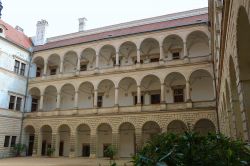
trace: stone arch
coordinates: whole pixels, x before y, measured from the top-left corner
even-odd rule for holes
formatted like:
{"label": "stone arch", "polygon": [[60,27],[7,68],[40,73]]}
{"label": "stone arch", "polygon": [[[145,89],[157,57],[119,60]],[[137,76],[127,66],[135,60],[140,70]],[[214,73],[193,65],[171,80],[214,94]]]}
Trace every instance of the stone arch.
{"label": "stone arch", "polygon": [[70,145],[70,137],[71,129],[69,125],[65,124],[62,124],[58,127],[57,131],[58,129],[59,140],[60,144],[59,142],[59,156],[69,156],[72,147]]}
{"label": "stone arch", "polygon": [[38,56],[36,57],[32,60],[33,65],[34,63],[35,65],[35,70],[36,68],[34,75],[31,76],[35,77],[41,77],[42,76],[44,72],[44,68],[45,62],[44,58],[40,56]]}
{"label": "stone arch", "polygon": [[51,126],[49,125],[43,125],[40,129],[41,136],[41,140],[39,141],[42,141],[37,143],[41,144],[41,152],[37,152],[39,153],[43,156],[46,156],[47,155],[47,151],[50,146],[51,148],[52,142],[52,131],[53,131]]}
{"label": "stone arch", "polygon": [[77,70],[77,66],[78,56],[76,52],[74,51],[68,51],[63,57],[63,73],[72,73],[76,71]]}
{"label": "stone arch", "polygon": [[183,121],[179,120],[174,120],[170,122],[167,127],[167,133],[183,134],[186,130],[187,132],[187,127]]}
{"label": "stone arch", "polygon": [[160,55],[160,45],[158,41],[154,38],[147,38],[143,40],[140,46],[141,57],[141,61],[144,63],[156,62],[159,61]]}
{"label": "stone arch", "polygon": [[91,136],[90,138],[91,130],[90,126],[85,123],[82,123],[78,125],[76,129],[77,137],[77,147],[76,152],[77,156],[88,157],[90,156],[90,144],[91,140],[90,142]]}
{"label": "stone arch", "polygon": [[176,59],[180,59],[185,56],[184,53],[183,48],[183,44],[184,44],[183,40],[179,35],[175,34],[171,34],[164,38],[163,43],[163,47],[164,59],[166,58],[170,60],[170,59],[172,60]]}
{"label": "stone arch", "polygon": [[135,64],[137,57],[137,47],[135,43],[131,41],[127,41],[125,42],[124,42],[120,45],[119,50],[120,61],[122,66]]}
{"label": "stone arch", "polygon": [[34,112],[39,110],[40,102],[41,92],[39,88],[37,87],[33,87],[29,89],[29,98],[26,100],[28,100],[28,104],[29,104],[28,108],[30,108],[30,112]]}
{"label": "stone arch", "polygon": [[94,104],[94,87],[93,83],[92,83],[88,81],[84,81],[86,82],[82,82],[79,87],[77,91],[78,91],[79,98],[78,99],[78,108],[93,108]]}
{"label": "stone arch", "polygon": [[200,134],[205,136],[206,135],[209,133],[214,133],[216,132],[216,128],[214,124],[211,120],[207,119],[201,119],[197,121],[194,126],[194,131]]}
{"label": "stone arch", "polygon": [[215,98],[215,93],[214,95],[215,90],[213,77],[211,75],[207,70],[199,69],[200,70],[193,71],[190,76],[189,81],[190,84],[191,98],[192,101],[201,101],[214,100]]}
{"label": "stone arch", "polygon": [[65,83],[67,84],[64,84],[61,88],[60,92],[61,98],[60,108],[63,110],[72,109],[75,107],[75,102],[74,104],[75,98],[75,91],[76,93],[75,87],[74,85],[70,83]]}
{"label": "stone arch", "polygon": [[119,90],[118,99],[119,106],[128,106],[135,105],[135,99],[134,99],[137,95],[137,83],[135,79],[130,77],[126,77],[124,78],[123,78],[119,81],[118,86]]}
{"label": "stone arch", "polygon": [[26,141],[22,143],[25,144],[27,149],[26,148],[27,154],[27,156],[32,156],[33,152],[33,148],[37,148],[35,147],[34,146],[34,141],[36,130],[35,132],[35,127],[32,125],[28,125],[24,127],[23,138],[24,141]]}
{"label": "stone arch", "polygon": [[96,53],[95,49],[91,48],[87,48],[83,50],[81,54],[80,63],[80,71],[91,70],[93,70],[95,68],[96,58]]}
{"label": "stone arch", "polygon": [[98,101],[97,106],[100,107],[113,107],[115,104],[115,84],[112,80],[106,79],[105,79],[100,82],[99,83],[97,87],[98,87]]}
{"label": "stone arch", "polygon": [[109,44],[102,46],[99,52],[99,67],[102,68],[108,68],[113,67],[116,63],[115,64],[116,56],[116,48],[113,46]]}
{"label": "stone arch", "polygon": [[47,62],[47,75],[54,75],[59,74],[60,70],[60,66],[61,58],[58,54],[52,54],[48,57]]}
{"label": "stone arch", "polygon": [[50,85],[46,87],[44,91],[43,104],[43,109],[46,111],[51,111],[56,109],[57,97],[57,88],[55,86],[51,85]]}
{"label": "stone arch", "polygon": [[103,153],[106,148],[112,144],[112,129],[111,125],[110,125],[107,123],[102,123],[98,125],[97,130],[97,153],[98,157],[104,157],[104,153]]}
{"label": "stone arch", "polygon": [[148,121],[144,123],[142,127],[142,132],[143,144],[147,143],[146,142],[150,140],[155,136],[161,133],[161,129],[159,124],[157,122],[153,121]]}
{"label": "stone arch", "polygon": [[123,122],[119,127],[120,145],[120,157],[131,157],[131,155],[135,154],[135,126],[131,123],[127,122]]}

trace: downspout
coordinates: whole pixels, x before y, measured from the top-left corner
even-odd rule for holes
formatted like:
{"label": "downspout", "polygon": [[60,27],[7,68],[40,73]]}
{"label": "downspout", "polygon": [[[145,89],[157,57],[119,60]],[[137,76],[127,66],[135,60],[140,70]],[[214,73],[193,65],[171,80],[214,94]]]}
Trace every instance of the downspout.
{"label": "downspout", "polygon": [[30,55],[28,67],[28,71],[26,81],[26,88],[24,101],[22,114],[21,121],[21,125],[20,127],[21,131],[20,129],[19,143],[23,143],[22,142],[23,128],[22,130],[23,126],[24,115],[25,111],[26,103],[28,95],[28,89],[29,79],[31,66],[32,56],[33,56],[33,52],[32,48],[29,49]]}

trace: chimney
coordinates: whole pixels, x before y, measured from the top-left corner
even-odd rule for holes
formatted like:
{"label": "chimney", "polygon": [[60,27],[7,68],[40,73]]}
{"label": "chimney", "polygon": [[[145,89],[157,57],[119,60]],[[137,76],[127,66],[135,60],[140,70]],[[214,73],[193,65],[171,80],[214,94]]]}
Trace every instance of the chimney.
{"label": "chimney", "polygon": [[17,25],[15,28],[17,30],[21,32],[24,32],[23,28],[21,28],[21,27]]}
{"label": "chimney", "polygon": [[79,32],[85,31],[84,30],[86,23],[87,19],[84,17],[82,18],[77,19],[79,20]]}
{"label": "chimney", "polygon": [[45,20],[40,20],[42,21],[38,21],[36,25],[37,28],[36,33],[35,41],[35,45],[44,45],[46,41],[46,29],[48,25],[48,22]]}
{"label": "chimney", "polygon": [[1,0],[0,1],[0,19],[2,14],[1,13],[1,12],[3,8]]}

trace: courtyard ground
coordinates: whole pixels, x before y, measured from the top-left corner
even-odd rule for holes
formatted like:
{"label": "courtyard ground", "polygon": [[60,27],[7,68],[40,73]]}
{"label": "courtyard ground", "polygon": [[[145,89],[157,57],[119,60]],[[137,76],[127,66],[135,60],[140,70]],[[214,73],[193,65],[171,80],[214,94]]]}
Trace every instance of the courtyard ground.
{"label": "courtyard ground", "polygon": [[[109,160],[107,159],[98,159],[78,158],[58,158],[34,157],[19,157],[17,158],[12,158],[0,159],[0,166],[109,166]],[[122,160],[118,160],[115,162],[119,165],[117,166],[132,166],[132,165],[129,161],[131,160],[129,159],[120,159]]]}

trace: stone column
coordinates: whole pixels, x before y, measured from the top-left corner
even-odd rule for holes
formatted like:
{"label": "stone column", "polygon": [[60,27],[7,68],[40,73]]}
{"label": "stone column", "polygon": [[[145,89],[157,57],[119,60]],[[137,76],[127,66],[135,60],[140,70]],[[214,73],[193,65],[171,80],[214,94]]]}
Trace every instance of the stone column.
{"label": "stone column", "polygon": [[142,130],[140,129],[136,129],[135,132],[135,151],[136,153],[141,149],[143,145],[142,144]]}
{"label": "stone column", "polygon": [[76,157],[76,132],[71,132],[70,135],[71,133],[70,138],[70,150],[69,157],[72,158]]}
{"label": "stone column", "polygon": [[74,104],[75,109],[78,109],[78,98],[79,94],[78,91],[75,91]]}
{"label": "stone column", "polygon": [[46,61],[44,64],[44,69],[43,76],[46,76],[47,75],[47,71],[48,65]]}
{"label": "stone column", "polygon": [[163,61],[164,59],[164,54],[163,45],[161,43],[160,48],[160,61]]}
{"label": "stone column", "polygon": [[119,147],[120,141],[120,137],[119,133],[115,132],[113,133],[112,134],[112,145],[117,151],[117,153],[115,157],[118,158],[119,158],[120,148]]}
{"label": "stone column", "polygon": [[120,104],[118,103],[119,101],[118,102],[119,96],[119,88],[117,86],[115,89],[115,106],[118,106]]}
{"label": "stone column", "polygon": [[37,133],[34,134],[34,142],[33,147],[32,156],[39,156],[38,149],[41,149],[37,146],[39,146],[38,143],[39,139],[38,141],[39,137],[38,139],[40,133],[35,132]]}
{"label": "stone column", "polygon": [[98,96],[98,90],[96,88],[94,91],[94,108],[97,108],[97,104]]}
{"label": "stone column", "polygon": [[97,137],[96,133],[92,133],[91,131],[90,138],[90,158],[97,158]]}
{"label": "stone column", "polygon": [[63,72],[63,59],[60,64],[60,71],[59,71],[61,75]]}
{"label": "stone column", "polygon": [[[34,135],[37,135],[37,150],[36,148],[37,152],[36,150],[36,156],[41,156],[42,142],[42,133],[39,132]],[[36,142],[35,139],[34,142]],[[35,143],[34,146],[35,148]]]}
{"label": "stone column", "polygon": [[217,92],[215,82],[217,80],[213,79],[213,90],[214,96],[214,100],[216,100],[216,94]]}
{"label": "stone column", "polygon": [[164,104],[165,102],[165,83],[162,83],[161,86],[161,103]]}
{"label": "stone column", "polygon": [[43,109],[44,97],[44,95],[41,95],[40,97],[39,110],[40,111],[44,110]]}
{"label": "stone column", "polygon": [[52,148],[55,148],[54,155],[53,153],[54,157],[59,157],[59,144],[60,140],[59,142],[59,137],[58,133],[52,133],[52,146],[51,144]]}
{"label": "stone column", "polygon": [[119,66],[120,65],[119,62],[119,52],[116,52],[116,64],[114,65]]}
{"label": "stone column", "polygon": [[79,56],[78,55],[77,64],[77,71],[80,72],[80,62],[81,60]]}
{"label": "stone column", "polygon": [[61,95],[61,93],[57,93],[57,98],[56,109],[58,109],[59,111],[60,107]]}
{"label": "stone column", "polygon": [[99,54],[96,54],[96,65],[95,69],[98,70],[99,68]]}
{"label": "stone column", "polygon": [[192,103],[190,91],[190,83],[188,80],[186,83],[186,96],[187,108],[192,108]]}
{"label": "stone column", "polygon": [[183,44],[183,48],[184,58],[188,58],[188,56],[187,45],[185,41]]}
{"label": "stone column", "polygon": [[137,49],[137,64],[140,64],[140,57],[141,57],[140,53],[140,49]]}
{"label": "stone column", "polygon": [[141,103],[141,87],[139,86],[137,86],[137,104],[140,105]]}

